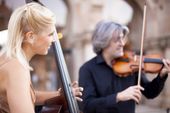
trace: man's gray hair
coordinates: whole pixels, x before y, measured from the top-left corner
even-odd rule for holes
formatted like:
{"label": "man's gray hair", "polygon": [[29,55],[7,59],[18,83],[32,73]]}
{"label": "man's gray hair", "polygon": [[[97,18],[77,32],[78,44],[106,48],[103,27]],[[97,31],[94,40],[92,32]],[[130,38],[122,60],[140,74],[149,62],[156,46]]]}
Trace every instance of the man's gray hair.
{"label": "man's gray hair", "polygon": [[114,21],[108,21],[104,20],[102,21],[101,21],[97,24],[93,34],[92,37],[92,39],[93,51],[97,54],[101,53],[103,49],[107,47],[109,44],[109,43],[114,35],[114,33],[123,33],[124,37],[127,36],[128,32],[129,34],[129,29],[125,26],[121,25],[117,23],[112,22]]}

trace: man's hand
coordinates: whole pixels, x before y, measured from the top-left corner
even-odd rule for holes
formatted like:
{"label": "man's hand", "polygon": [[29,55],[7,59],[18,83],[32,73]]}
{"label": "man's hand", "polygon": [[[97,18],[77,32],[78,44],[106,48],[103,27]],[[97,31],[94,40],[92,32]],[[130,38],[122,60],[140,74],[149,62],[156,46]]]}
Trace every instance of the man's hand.
{"label": "man's hand", "polygon": [[163,61],[164,67],[161,71],[160,76],[161,77],[165,76],[166,74],[170,73],[170,60],[166,59],[161,60]]}
{"label": "man's hand", "polygon": [[139,103],[141,99],[142,94],[141,93],[141,89],[143,92],[144,88],[143,87],[136,85],[137,86],[133,86],[129,87],[121,92],[120,91],[117,95],[117,102],[122,101],[134,100],[135,102]]}

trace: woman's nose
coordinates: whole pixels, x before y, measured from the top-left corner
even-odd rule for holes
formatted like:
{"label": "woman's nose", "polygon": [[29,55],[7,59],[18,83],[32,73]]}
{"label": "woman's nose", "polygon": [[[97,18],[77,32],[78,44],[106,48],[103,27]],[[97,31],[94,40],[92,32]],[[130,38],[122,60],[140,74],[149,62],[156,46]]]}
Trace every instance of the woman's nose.
{"label": "woman's nose", "polygon": [[53,37],[52,36],[52,41],[50,42],[55,42],[55,38]]}
{"label": "woman's nose", "polygon": [[63,37],[62,33],[57,33],[57,32],[53,34],[52,37],[52,42],[54,42],[63,38]]}
{"label": "woman's nose", "polygon": [[50,42],[54,42],[54,36],[50,36],[49,39],[50,37]]}

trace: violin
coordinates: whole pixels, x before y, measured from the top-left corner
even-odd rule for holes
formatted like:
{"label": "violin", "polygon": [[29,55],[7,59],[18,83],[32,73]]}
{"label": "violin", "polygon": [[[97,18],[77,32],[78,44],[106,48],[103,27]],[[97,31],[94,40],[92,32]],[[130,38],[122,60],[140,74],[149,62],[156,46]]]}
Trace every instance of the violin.
{"label": "violin", "polygon": [[[131,74],[129,73],[137,72],[139,69],[139,62],[140,58],[138,54],[137,56],[134,52],[126,51],[122,57],[118,58],[117,59],[112,61],[112,67],[113,71],[119,75],[121,77],[125,77],[129,75]],[[161,55],[157,54],[151,54],[143,56],[142,61],[142,70],[147,73],[159,73],[161,70],[163,66],[163,63]]]}
{"label": "violin", "polygon": [[160,59],[160,55],[151,55],[143,56],[143,49],[145,33],[146,29],[145,30],[146,24],[146,20],[147,4],[147,0],[145,0],[143,15],[142,29],[141,40],[140,52],[140,56],[136,55],[132,52],[125,52],[123,56],[117,59],[112,61],[112,67],[114,72],[118,74],[118,76],[122,77],[126,77],[126,76],[130,75],[130,73],[138,71],[138,83],[136,84],[140,85],[141,77],[141,71],[144,70],[146,72],[152,73],[156,73],[160,72],[163,66],[163,63],[161,57]]}

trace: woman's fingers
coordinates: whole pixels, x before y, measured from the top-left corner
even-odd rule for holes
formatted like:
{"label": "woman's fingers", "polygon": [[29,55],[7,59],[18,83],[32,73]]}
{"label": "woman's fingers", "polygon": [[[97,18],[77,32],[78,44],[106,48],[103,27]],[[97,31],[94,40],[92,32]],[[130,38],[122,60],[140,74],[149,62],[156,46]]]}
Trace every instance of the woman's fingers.
{"label": "woman's fingers", "polygon": [[74,88],[73,91],[74,97],[75,95],[76,100],[81,101],[83,101],[83,99],[79,97],[83,95],[82,94],[83,88],[81,87],[77,87],[79,88]]}
{"label": "woman's fingers", "polygon": [[76,99],[77,100],[81,102],[83,101],[83,99],[79,97],[75,97]]}
{"label": "woman's fingers", "polygon": [[71,86],[74,87],[78,87],[78,82],[76,81],[74,81]]}
{"label": "woman's fingers", "polygon": [[77,81],[75,81],[71,84],[73,92],[73,93],[76,99],[76,100],[80,101],[84,101],[79,97],[83,95],[82,94],[83,89],[81,86],[80,88]]}
{"label": "woman's fingers", "polygon": [[82,94],[83,88],[81,87],[76,88],[72,89],[74,90],[74,94],[77,96],[82,96]]}

